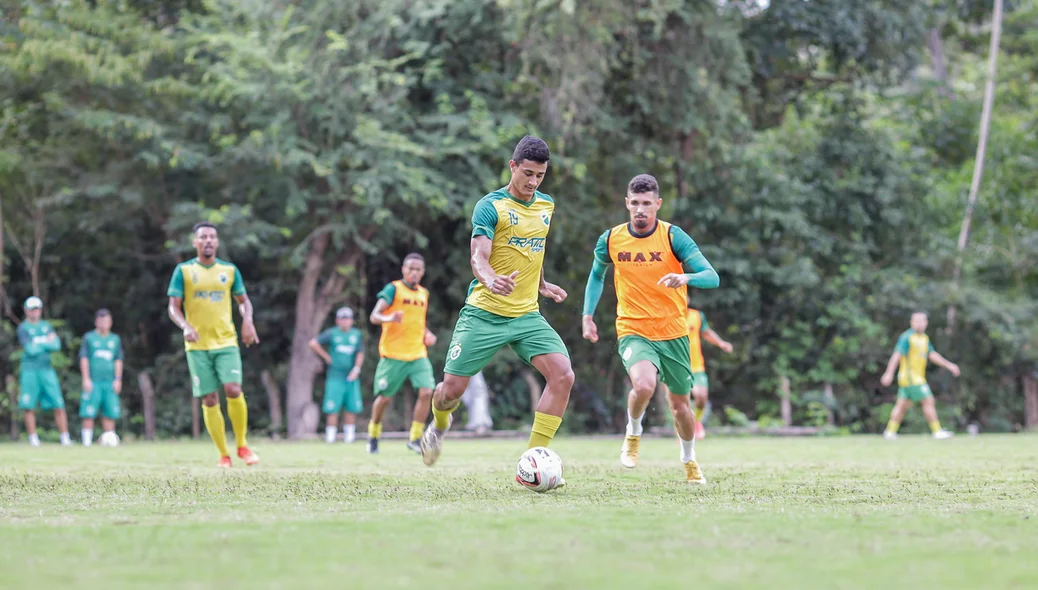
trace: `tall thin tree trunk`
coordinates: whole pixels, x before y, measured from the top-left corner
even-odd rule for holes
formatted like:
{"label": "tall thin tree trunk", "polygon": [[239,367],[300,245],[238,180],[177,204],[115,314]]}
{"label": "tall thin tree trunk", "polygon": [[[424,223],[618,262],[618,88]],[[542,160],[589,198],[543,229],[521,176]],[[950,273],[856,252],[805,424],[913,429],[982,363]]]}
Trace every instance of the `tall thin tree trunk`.
{"label": "tall thin tree trunk", "polygon": [[784,376],[780,378],[780,415],[784,426],[788,427],[792,425],[791,387],[789,379]]}
{"label": "tall thin tree trunk", "polygon": [[928,31],[927,42],[930,54],[932,67],[935,75],[940,84],[939,92],[943,96],[950,99],[954,99],[954,92],[951,86],[947,69],[945,55],[939,26],[935,26]]}
{"label": "tall thin tree trunk", "polygon": [[154,388],[151,380],[149,376],[146,372],[142,371],[138,374],[138,383],[142,398],[142,410],[144,421],[144,438],[149,441],[154,440],[156,423],[155,420]]}
{"label": "tall thin tree trunk", "polygon": [[[957,289],[960,281],[963,263],[974,211],[982,179],[997,77],[997,61],[999,50],[1003,1],[995,0],[989,51],[988,73],[980,125],[979,136],[972,181],[958,241],[958,254],[952,276],[953,289]],[[956,316],[955,302],[948,305],[947,316],[947,332],[953,335]]]}
{"label": "tall thin tree trunk", "polygon": [[330,240],[328,234],[322,234],[312,240],[298,289],[295,313],[296,322],[294,326],[288,375],[286,405],[288,438],[299,438],[317,426],[303,423],[307,405],[312,404],[313,386],[314,379],[318,372],[318,367],[314,353],[309,347],[309,340],[314,337],[312,324],[315,313],[317,287],[323,268],[324,254]]}
{"label": "tall thin tree trunk", "polygon": [[7,375],[5,379],[5,388],[9,399],[11,410],[11,414],[9,435],[12,441],[18,440],[19,430],[17,406],[18,389],[17,381],[13,375]]}
{"label": "tall thin tree trunk", "polygon": [[261,372],[261,381],[266,391],[268,399],[268,405],[270,413],[270,424],[271,430],[275,437],[278,437],[283,423],[283,417],[280,396],[280,390],[276,381],[268,369]]}
{"label": "tall thin tree trunk", "polygon": [[1025,428],[1030,429],[1038,427],[1038,381],[1033,374],[1027,374],[1022,378],[1025,401]]}

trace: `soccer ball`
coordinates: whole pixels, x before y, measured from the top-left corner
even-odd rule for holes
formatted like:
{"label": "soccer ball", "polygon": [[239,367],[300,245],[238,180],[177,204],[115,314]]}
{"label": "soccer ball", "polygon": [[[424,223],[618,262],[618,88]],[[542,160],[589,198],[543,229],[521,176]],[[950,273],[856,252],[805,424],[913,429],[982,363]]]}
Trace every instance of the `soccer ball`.
{"label": "soccer ball", "polygon": [[544,447],[534,447],[523,453],[518,462],[517,469],[516,481],[528,489],[540,493],[555,489],[563,479],[563,463],[561,458],[556,452]]}
{"label": "soccer ball", "polygon": [[120,442],[119,436],[114,432],[104,432],[100,437],[98,441],[101,446],[106,447],[115,447],[119,446]]}

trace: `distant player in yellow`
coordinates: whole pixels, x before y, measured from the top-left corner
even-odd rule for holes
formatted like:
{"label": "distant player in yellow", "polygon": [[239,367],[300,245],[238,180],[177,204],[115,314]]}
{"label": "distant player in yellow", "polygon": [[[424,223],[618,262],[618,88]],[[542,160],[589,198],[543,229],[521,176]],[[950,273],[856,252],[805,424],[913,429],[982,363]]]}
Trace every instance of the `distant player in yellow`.
{"label": "distant player in yellow", "polygon": [[897,433],[906,411],[916,401],[920,402],[934,439],[946,439],[953,436],[952,432],[942,429],[936,412],[934,399],[926,378],[926,369],[928,360],[952,373],[957,378],[960,374],[959,367],[936,352],[925,332],[928,325],[927,313],[917,312],[911,316],[910,328],[900,336],[881,381],[884,386],[892,385],[895,369],[898,369],[898,393],[897,400],[884,433],[884,439],[893,440],[897,438]]}
{"label": "distant player in yellow", "polygon": [[432,465],[441,453],[443,439],[452,421],[451,414],[458,406],[471,377],[483,369],[498,351],[506,346],[512,348],[523,361],[537,369],[548,382],[538,404],[528,444],[530,448],[549,445],[560,425],[568,402],[574,377],[567,349],[559,336],[539,312],[539,294],[560,303],[568,297],[564,289],[544,280],[543,265],[545,246],[555,207],[553,198],[537,190],[546,175],[550,154],[547,144],[539,138],[526,135],[515,147],[509,165],[511,175],[508,185],[486,195],[477,202],[473,211],[470,247],[470,263],[475,280],[471,283],[465,305],[461,310],[448,350],[443,382],[437,385],[433,403],[434,420],[422,435],[421,446],[424,464]]}
{"label": "distant player in yellow", "polygon": [[595,249],[592,269],[587,282],[582,320],[583,337],[592,342],[598,342],[598,332],[593,315],[601,297],[607,266],[614,265],[614,281],[617,298],[616,325],[618,350],[633,387],[628,396],[628,425],[620,456],[621,463],[630,469],[637,466],[643,415],[656,390],[658,379],[667,385],[669,402],[681,446],[681,459],[688,482],[698,484],[706,481],[696,460],[694,448],[696,420],[689,401],[693,383],[686,305],[688,285],[699,288],[715,288],[720,284],[718,275],[691,238],[681,228],[656,218],[662,201],[656,179],[647,173],[633,177],[628,186],[626,200],[630,221],[612,228],[601,235]]}
{"label": "distant player in yellow", "polygon": [[224,392],[235,438],[238,457],[248,465],[256,464],[260,458],[247,447],[247,406],[242,390],[242,363],[231,308],[231,297],[237,302],[242,319],[242,341],[248,346],[259,342],[253,320],[253,308],[240,273],[235,265],[216,258],[219,241],[216,227],[207,221],[195,224],[193,244],[198,257],[178,265],[173,273],[167,293],[169,297],[168,315],[183,333],[194,398],[202,398],[204,423],[220,455],[218,467],[231,468],[231,459],[227,447],[225,423],[220,405],[219,390]]}
{"label": "distant player in yellow", "polygon": [[435,380],[431,363],[428,358],[427,346],[435,345],[436,336],[427,329],[426,322],[430,292],[419,284],[425,273],[424,257],[413,252],[405,257],[401,268],[402,278],[386,285],[378,295],[378,300],[370,316],[371,323],[383,326],[379,346],[380,359],[376,368],[374,379],[375,398],[369,424],[368,453],[377,453],[385,409],[407,379],[417,391],[418,398],[415,404],[407,447],[417,453],[421,452],[419,442],[430,407]]}
{"label": "distant player in yellow", "polygon": [[692,390],[693,404],[693,411],[696,417],[695,436],[696,440],[702,440],[705,436],[704,422],[708,405],[709,382],[705,369],[705,363],[701,341],[705,340],[727,353],[732,353],[733,345],[720,337],[709,325],[703,312],[690,307],[686,312],[691,354],[690,358],[693,375],[693,386]]}

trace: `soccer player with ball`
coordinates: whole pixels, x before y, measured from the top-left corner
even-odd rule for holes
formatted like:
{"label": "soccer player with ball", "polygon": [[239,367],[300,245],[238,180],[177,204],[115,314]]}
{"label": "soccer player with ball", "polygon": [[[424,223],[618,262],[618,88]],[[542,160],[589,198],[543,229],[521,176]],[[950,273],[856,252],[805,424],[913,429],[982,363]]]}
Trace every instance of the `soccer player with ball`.
{"label": "soccer player with ball", "polygon": [[102,446],[117,446],[119,441],[115,428],[115,421],[121,416],[120,397],[122,381],[124,353],[120,337],[111,332],[113,318],[108,309],[102,308],[95,313],[95,330],[84,335],[78,356],[82,377],[82,393],[80,407],[82,445],[91,446],[93,438],[95,420],[100,413],[102,420],[102,435],[100,439]]}
{"label": "soccer player with ball", "polygon": [[642,173],[629,182],[626,199],[630,220],[601,234],[595,249],[592,269],[587,282],[582,322],[583,337],[592,342],[598,342],[598,330],[592,317],[602,294],[607,265],[614,265],[614,281],[617,298],[616,327],[619,353],[633,385],[628,401],[628,424],[620,458],[625,467],[636,468],[644,413],[660,380],[667,386],[669,402],[681,446],[681,460],[689,483],[706,483],[695,457],[694,447],[696,419],[689,402],[693,381],[686,313],[687,287],[716,288],[720,284],[718,275],[691,238],[681,228],[656,218],[662,202],[656,178]]}

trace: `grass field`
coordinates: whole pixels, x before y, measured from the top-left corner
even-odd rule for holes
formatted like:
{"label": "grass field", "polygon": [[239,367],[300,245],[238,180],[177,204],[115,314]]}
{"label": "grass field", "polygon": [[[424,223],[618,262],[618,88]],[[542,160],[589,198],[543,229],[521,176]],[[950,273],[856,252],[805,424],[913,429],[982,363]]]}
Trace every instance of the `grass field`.
{"label": "grass field", "polygon": [[541,496],[520,488],[511,479],[525,441],[448,441],[439,465],[427,469],[397,441],[385,441],[381,456],[365,455],[363,445],[253,442],[263,461],[258,467],[218,471],[209,442],[124,445],[118,449],[0,444],[0,587],[37,590],[44,588],[524,588],[801,588],[1038,588],[1038,438],[1031,436],[986,436],[939,441],[910,436],[893,443],[873,437],[811,439],[709,438],[696,448],[710,484],[701,488],[685,485],[673,439],[645,440],[640,468],[629,472],[618,464],[619,439],[561,439],[552,445],[566,461],[567,488]]}

